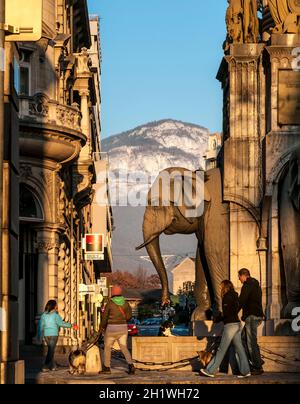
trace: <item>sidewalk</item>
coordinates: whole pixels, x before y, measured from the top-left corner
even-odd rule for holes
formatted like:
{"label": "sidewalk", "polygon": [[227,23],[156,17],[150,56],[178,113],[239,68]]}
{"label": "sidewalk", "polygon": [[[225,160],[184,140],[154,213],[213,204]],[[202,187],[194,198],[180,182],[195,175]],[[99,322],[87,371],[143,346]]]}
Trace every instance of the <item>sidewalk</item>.
{"label": "sidewalk", "polygon": [[43,361],[38,350],[34,350],[31,352],[27,352],[23,355],[26,365],[26,384],[93,384],[97,385],[106,384],[125,384],[168,384],[173,385],[192,384],[196,384],[200,385],[205,384],[300,384],[300,374],[267,374],[257,377],[252,377],[248,379],[238,379],[234,376],[221,375],[213,379],[208,379],[199,375],[198,373],[182,371],[152,372],[137,371],[135,376],[129,376],[127,373],[127,365],[123,361],[113,358],[112,363],[112,375],[82,376],[73,376],[69,374],[68,369],[67,355],[57,355],[56,359],[60,369],[54,372],[44,373],[40,372]]}

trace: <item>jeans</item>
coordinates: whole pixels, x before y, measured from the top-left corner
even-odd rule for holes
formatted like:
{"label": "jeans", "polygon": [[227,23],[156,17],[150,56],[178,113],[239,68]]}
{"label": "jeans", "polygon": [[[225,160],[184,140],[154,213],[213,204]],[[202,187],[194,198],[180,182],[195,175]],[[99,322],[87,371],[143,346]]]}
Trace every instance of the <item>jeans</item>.
{"label": "jeans", "polygon": [[262,323],[263,319],[259,317],[254,316],[250,316],[246,319],[243,334],[243,340],[244,340],[251,367],[254,370],[260,370],[262,367],[262,362],[260,350],[257,339],[257,332],[258,328]]}
{"label": "jeans", "polygon": [[58,341],[58,337],[53,337],[46,337],[44,338],[48,347],[47,357],[46,358],[44,367],[50,369],[54,369],[56,368],[56,364],[54,358],[56,346]]}
{"label": "jeans", "polygon": [[218,350],[216,355],[206,369],[212,375],[217,373],[220,366],[232,342],[236,352],[238,363],[239,368],[242,375],[248,375],[250,372],[250,368],[248,360],[242,341],[242,325],[239,323],[233,323],[225,325],[221,343]]}
{"label": "jeans", "polygon": [[127,325],[108,325],[105,333],[104,342],[104,363],[105,367],[110,368],[111,360],[111,350],[115,342],[118,341],[118,343],[122,352],[123,353],[128,364],[133,364],[132,358],[130,353],[127,347],[128,333],[128,329]]}

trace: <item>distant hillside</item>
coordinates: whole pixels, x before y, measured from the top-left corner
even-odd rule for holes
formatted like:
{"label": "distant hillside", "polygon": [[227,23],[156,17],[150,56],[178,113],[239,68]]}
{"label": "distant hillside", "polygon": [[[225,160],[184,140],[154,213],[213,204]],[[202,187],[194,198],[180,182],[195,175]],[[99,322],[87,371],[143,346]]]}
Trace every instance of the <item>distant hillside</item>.
{"label": "distant hillside", "polygon": [[[156,175],[165,168],[174,167],[184,167],[191,170],[195,170],[205,166],[203,156],[206,152],[209,132],[205,127],[173,120],[164,120],[156,122],[152,122],[138,127],[132,130],[102,140],[102,151],[109,154],[110,171],[115,172],[125,169],[131,172],[143,172],[147,174]],[[142,230],[143,213],[145,208],[141,207],[136,208],[130,207],[113,207],[114,216],[116,229],[114,233],[113,240],[114,268],[120,270],[136,270],[140,265],[152,271],[154,266],[139,256],[147,254],[146,250],[137,253],[134,248],[143,241]],[[195,236],[163,236],[161,246],[163,255],[174,256],[167,259],[170,262],[188,254],[194,256],[196,247]]]}

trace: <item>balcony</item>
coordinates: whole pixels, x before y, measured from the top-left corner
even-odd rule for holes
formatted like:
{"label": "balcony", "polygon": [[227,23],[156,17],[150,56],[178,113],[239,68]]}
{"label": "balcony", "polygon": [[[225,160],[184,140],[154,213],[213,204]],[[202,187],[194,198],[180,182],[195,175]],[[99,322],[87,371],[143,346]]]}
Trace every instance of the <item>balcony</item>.
{"label": "balcony", "polygon": [[55,101],[51,100],[44,94],[37,94],[33,97],[20,97],[20,109],[19,113],[20,123],[20,152],[22,156],[31,157],[37,157],[45,159],[49,159],[61,164],[71,161],[78,157],[80,151],[86,142],[86,138],[81,131],[81,113],[77,105],[73,106],[62,105]]}

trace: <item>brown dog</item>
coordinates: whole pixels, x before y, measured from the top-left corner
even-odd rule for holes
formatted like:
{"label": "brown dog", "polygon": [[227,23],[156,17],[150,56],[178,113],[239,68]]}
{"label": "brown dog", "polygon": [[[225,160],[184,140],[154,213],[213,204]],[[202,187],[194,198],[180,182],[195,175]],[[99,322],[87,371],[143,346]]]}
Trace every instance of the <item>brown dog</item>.
{"label": "brown dog", "polygon": [[78,350],[72,351],[69,355],[69,364],[70,366],[69,373],[73,375],[84,375],[86,371],[86,355],[84,351],[80,349],[76,349]]}
{"label": "brown dog", "polygon": [[210,352],[204,351],[200,351],[202,352],[198,352],[199,358],[198,357],[201,367],[202,368],[206,368],[213,358],[213,354]]}

